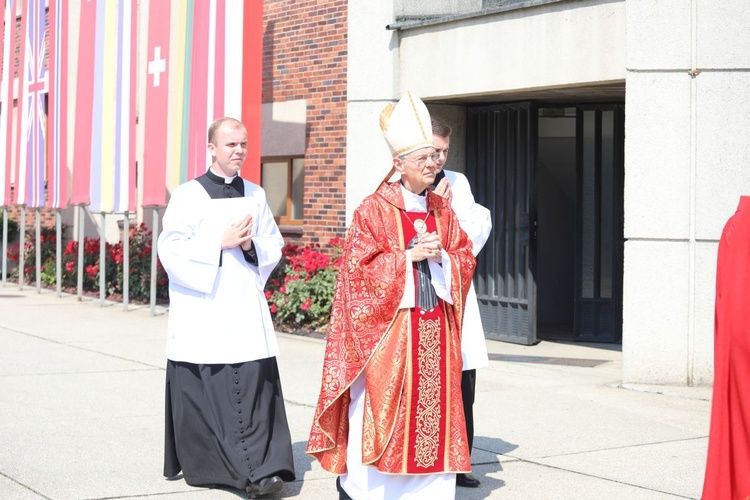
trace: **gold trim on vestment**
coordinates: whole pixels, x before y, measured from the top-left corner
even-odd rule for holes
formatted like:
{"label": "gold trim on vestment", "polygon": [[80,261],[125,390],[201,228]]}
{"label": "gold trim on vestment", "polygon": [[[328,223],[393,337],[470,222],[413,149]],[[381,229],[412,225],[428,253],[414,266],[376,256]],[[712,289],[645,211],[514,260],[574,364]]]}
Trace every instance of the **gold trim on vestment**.
{"label": "gold trim on vestment", "polygon": [[440,423],[441,417],[441,385],[440,381],[442,353],[440,349],[441,344],[440,331],[441,326],[439,318],[426,320],[420,317],[418,321],[418,350],[417,355],[418,379],[415,427],[415,466],[429,468],[435,465],[439,455],[438,450],[440,441],[441,429]]}

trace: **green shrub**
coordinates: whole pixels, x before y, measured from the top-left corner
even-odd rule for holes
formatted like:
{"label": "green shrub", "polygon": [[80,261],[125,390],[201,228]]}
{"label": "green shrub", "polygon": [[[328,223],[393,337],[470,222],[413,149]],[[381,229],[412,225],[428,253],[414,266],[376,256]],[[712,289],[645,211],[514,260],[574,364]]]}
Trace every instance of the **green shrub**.
{"label": "green shrub", "polygon": [[295,245],[286,245],[282,253],[282,260],[268,281],[266,288],[266,294],[272,314],[277,325],[283,328],[321,330],[327,325],[330,315],[335,287],[338,274],[338,259],[341,253],[341,239],[335,238],[329,242],[331,253],[321,252],[318,245],[302,247]]}
{"label": "green shrub", "polygon": [[[12,219],[8,218],[8,241],[14,241],[18,235],[19,231],[19,227],[17,222]],[[0,211],[0,243],[2,236],[2,231],[4,216],[2,211]]]}

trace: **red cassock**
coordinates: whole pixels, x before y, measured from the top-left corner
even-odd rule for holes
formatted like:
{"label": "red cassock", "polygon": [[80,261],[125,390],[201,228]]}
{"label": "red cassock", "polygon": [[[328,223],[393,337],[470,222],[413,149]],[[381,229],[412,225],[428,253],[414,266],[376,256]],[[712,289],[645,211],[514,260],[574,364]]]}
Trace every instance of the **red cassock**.
{"label": "red cassock", "polygon": [[711,419],[706,470],[702,500],[750,500],[750,197],[742,195],[737,211],[726,224],[719,243],[716,288],[714,358],[714,378]]}
{"label": "red cassock", "polygon": [[367,390],[362,437],[362,462],[388,474],[431,474],[447,472],[468,472],[471,468],[460,389],[461,369],[460,330],[465,300],[475,266],[472,245],[446,201],[431,192],[427,194],[427,226],[429,231],[437,231],[451,262],[451,304],[442,301],[429,311],[399,308],[406,280],[406,244],[416,234],[410,224],[418,216],[425,217],[425,213],[406,213],[399,183],[382,184],[375,194],[368,197],[356,211],[347,237],[329,325],[321,391],[306,452],[317,458],[325,470],[338,474],[346,473],[348,427],[349,387],[360,374],[365,373]]}

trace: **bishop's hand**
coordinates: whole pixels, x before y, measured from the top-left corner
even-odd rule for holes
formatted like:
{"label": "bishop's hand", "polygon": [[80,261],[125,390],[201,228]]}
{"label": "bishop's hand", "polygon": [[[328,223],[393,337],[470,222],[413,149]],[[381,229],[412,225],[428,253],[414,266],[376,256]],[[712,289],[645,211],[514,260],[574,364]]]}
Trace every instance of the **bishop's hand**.
{"label": "bishop's hand", "polygon": [[239,246],[245,251],[249,251],[252,247],[252,239],[253,217],[251,214],[247,214],[238,221],[229,225],[225,231],[222,240],[222,249],[230,249]]}
{"label": "bishop's hand", "polygon": [[418,262],[426,259],[435,261],[439,264],[442,260],[441,249],[442,247],[440,238],[436,233],[432,232],[433,233],[425,233],[418,237],[418,241],[410,249],[411,262]]}
{"label": "bishop's hand", "polygon": [[436,232],[429,232],[420,236],[419,241],[419,245],[426,251],[426,258],[435,262],[439,263],[442,261],[442,257],[441,253],[442,245],[440,237]]}

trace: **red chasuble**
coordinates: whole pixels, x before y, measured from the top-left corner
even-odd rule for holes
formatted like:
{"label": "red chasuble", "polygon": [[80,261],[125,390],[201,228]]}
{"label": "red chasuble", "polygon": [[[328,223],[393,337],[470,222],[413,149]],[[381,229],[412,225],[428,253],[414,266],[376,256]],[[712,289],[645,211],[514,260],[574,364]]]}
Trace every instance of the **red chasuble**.
{"label": "red chasuble", "polygon": [[398,474],[426,474],[446,472],[468,472],[471,468],[461,398],[461,368],[460,331],[465,299],[475,266],[471,242],[461,228],[447,201],[431,192],[427,193],[428,231],[437,231],[451,262],[451,304],[441,301],[430,311],[398,308],[404,292],[407,265],[405,252],[408,242],[416,233],[411,223],[418,216],[424,220],[425,213],[405,213],[400,183],[384,184],[355,211],[346,241],[329,326],[320,395],[306,451],[319,460],[324,469],[337,474],[345,474],[348,433],[349,386],[361,373],[365,373],[366,387],[362,440],[362,461],[385,473]]}
{"label": "red chasuble", "polygon": [[716,288],[714,358],[714,378],[711,421],[706,472],[703,490],[702,500],[750,500],[750,197],[742,196],[736,212],[726,224],[719,243]]}

